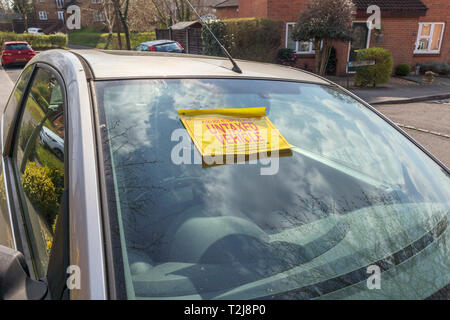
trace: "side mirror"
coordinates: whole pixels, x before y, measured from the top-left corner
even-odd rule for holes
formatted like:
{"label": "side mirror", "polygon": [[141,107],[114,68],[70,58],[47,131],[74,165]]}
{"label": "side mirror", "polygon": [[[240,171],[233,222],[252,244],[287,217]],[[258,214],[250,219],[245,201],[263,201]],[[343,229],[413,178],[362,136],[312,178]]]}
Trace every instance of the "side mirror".
{"label": "side mirror", "polygon": [[47,284],[42,281],[37,281],[30,278],[29,272],[23,255],[19,252],[4,246],[0,246],[0,300],[37,300],[45,298],[47,294]]}

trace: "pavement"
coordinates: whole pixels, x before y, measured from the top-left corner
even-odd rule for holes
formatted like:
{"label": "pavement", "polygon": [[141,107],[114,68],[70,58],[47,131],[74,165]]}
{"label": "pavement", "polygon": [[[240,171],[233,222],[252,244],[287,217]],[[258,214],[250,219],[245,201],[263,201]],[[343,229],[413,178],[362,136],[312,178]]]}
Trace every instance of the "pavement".
{"label": "pavement", "polygon": [[[352,78],[349,79],[349,90],[367,102],[372,105],[385,104],[398,104],[409,103],[450,98],[450,78],[441,77],[437,77],[432,84],[428,84],[422,83],[422,76],[410,76],[408,77],[392,77],[388,83],[380,85],[374,88],[372,87],[355,87]],[[334,77],[327,77],[332,81],[346,88],[347,88],[347,78],[343,77]]]}
{"label": "pavement", "polygon": [[12,90],[16,81],[19,76],[22,69],[21,68],[9,69],[9,74],[5,71],[3,67],[0,66],[0,110],[2,111],[6,105]]}

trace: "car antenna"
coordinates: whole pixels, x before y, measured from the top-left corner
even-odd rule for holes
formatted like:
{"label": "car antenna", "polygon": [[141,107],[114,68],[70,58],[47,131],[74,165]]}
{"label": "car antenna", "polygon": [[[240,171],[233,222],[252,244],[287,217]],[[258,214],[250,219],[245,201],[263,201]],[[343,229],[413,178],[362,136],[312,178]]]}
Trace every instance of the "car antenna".
{"label": "car antenna", "polygon": [[189,0],[185,0],[189,5],[194,12],[198,17],[203,25],[204,25],[215,40],[219,45],[224,53],[225,53],[226,57],[230,60],[233,65],[232,71],[236,72],[237,73],[242,73],[242,71],[239,67],[235,61],[229,53],[217,38],[209,27],[204,21],[197,11],[196,10],[192,5]]}

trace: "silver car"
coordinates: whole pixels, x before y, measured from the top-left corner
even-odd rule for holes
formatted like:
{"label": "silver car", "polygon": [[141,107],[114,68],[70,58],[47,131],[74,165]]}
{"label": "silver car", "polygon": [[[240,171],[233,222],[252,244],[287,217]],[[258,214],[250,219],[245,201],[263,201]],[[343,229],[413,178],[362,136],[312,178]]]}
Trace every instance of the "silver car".
{"label": "silver car", "polygon": [[[51,50],[41,53],[30,61],[20,76],[1,118],[0,247],[0,299],[398,299],[449,298],[450,268],[449,244],[450,174],[447,168],[404,132],[360,99],[330,81],[300,70],[270,64],[236,61],[243,73],[232,72],[228,59],[178,54],[88,50],[82,51]],[[208,163],[195,131],[189,133],[182,113],[203,114],[212,125],[227,118],[215,115],[232,110],[238,122],[250,108],[263,108],[264,113],[250,121],[266,119],[290,146],[287,150],[254,157],[248,152],[239,160],[237,149],[228,154],[227,162]],[[247,139],[238,126],[214,126],[211,133],[230,144]],[[44,136],[45,132],[59,143],[63,152],[59,155]]]}

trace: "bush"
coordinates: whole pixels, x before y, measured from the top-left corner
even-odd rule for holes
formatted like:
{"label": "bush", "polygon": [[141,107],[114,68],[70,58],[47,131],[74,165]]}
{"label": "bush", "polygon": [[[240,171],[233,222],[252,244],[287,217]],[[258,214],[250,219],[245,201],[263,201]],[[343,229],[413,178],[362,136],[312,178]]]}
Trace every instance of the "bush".
{"label": "bush", "polygon": [[293,50],[289,48],[282,48],[278,50],[277,54],[276,63],[288,66],[295,66],[297,58],[295,54],[294,50]]}
{"label": "bush", "polygon": [[369,48],[359,50],[357,57],[357,61],[370,60],[375,60],[376,64],[371,66],[358,67],[356,73],[355,80],[355,84],[363,86],[371,85],[375,85],[383,83],[388,82],[391,76],[392,72],[393,65],[393,61],[391,53],[387,50],[382,48]]}
{"label": "bush", "polygon": [[[207,29],[206,27],[202,27],[201,34],[202,37],[203,51],[204,54],[210,56],[225,56],[222,50],[217,42]],[[214,34],[219,40],[226,49],[230,50],[229,36],[228,38],[226,27],[224,22],[220,20],[210,20],[209,22],[205,22],[209,27]]]}
{"label": "bush", "polygon": [[425,62],[420,65],[420,72],[423,73],[428,72],[426,71],[431,71],[438,74],[449,75],[450,73],[450,66],[447,62],[431,61],[427,61],[429,62]]}
{"label": "bush", "polygon": [[67,35],[60,33],[48,35],[29,34],[29,33],[18,34],[13,32],[0,32],[0,46],[6,41],[27,41],[31,45],[33,49],[38,50],[56,48],[65,48],[68,40]]}
{"label": "bush", "polygon": [[411,67],[407,64],[400,64],[396,66],[395,70],[395,74],[398,76],[407,76],[409,75],[411,71]]}
{"label": "bush", "polygon": [[47,167],[39,167],[33,162],[29,162],[26,167],[22,179],[22,185],[28,197],[33,204],[36,205],[39,211],[44,212],[48,221],[54,212],[57,206],[56,189],[50,177],[50,169]]}
{"label": "bush", "polygon": [[[280,20],[264,18],[239,18],[237,19],[214,20],[209,23],[210,27],[220,41],[233,57],[243,59],[264,62],[273,62],[276,57],[278,49],[281,45],[281,36],[284,23]],[[204,26],[202,32],[204,52],[207,55],[216,55],[223,56],[219,48]]]}

